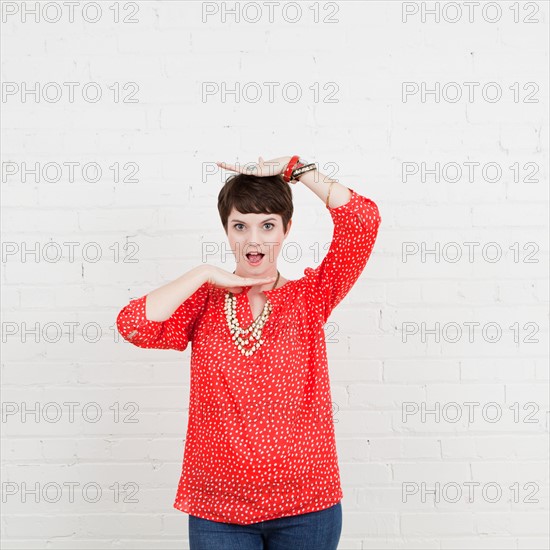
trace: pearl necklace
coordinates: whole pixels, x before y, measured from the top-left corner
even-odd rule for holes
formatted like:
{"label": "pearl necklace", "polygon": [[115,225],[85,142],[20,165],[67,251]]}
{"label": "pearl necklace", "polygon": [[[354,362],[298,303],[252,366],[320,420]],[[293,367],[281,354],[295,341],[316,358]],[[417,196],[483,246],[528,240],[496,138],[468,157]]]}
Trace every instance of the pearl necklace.
{"label": "pearl necklace", "polygon": [[[231,291],[227,291],[225,298],[225,309],[228,326],[234,342],[243,355],[248,356],[252,355],[260,346],[264,341],[261,337],[263,328],[272,310],[272,304],[267,300],[261,313],[247,328],[240,327],[236,313],[236,298]],[[278,275],[272,289],[277,285],[280,275],[277,270]],[[248,350],[247,347],[252,340],[257,340]],[[250,333],[249,338],[243,338],[241,334],[245,336]]]}

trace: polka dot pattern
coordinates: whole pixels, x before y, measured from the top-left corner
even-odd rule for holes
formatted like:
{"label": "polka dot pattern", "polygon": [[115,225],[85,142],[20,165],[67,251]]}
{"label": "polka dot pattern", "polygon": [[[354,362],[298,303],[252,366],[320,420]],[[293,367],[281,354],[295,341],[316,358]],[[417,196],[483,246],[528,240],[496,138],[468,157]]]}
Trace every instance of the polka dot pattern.
{"label": "polka dot pattern", "polygon": [[[373,248],[381,220],[376,203],[350,189],[351,197],[347,204],[328,209],[335,225],[329,250],[318,268],[305,268],[303,278],[288,281],[279,288],[263,291],[273,308],[263,330],[264,342],[256,352],[246,358],[235,345],[228,328],[224,308],[225,291],[206,282],[164,322],[148,321],[145,315],[146,295],[130,302],[118,313],[117,326],[123,338],[139,347],[184,350],[191,341],[189,416],[182,471],[173,507],[181,511],[206,519],[243,525],[325,509],[339,502],[343,496],[338,465],[326,347],[323,327],[332,311],[351,289],[364,269]],[[241,326],[247,326],[254,321],[248,296],[251,286],[246,286],[237,296],[236,311]]]}

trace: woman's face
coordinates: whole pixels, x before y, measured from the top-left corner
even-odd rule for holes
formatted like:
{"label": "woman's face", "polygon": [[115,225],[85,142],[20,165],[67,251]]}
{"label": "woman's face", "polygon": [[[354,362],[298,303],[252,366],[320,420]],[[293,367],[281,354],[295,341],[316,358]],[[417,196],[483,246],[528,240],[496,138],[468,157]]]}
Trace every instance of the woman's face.
{"label": "woman's face", "polygon": [[[261,276],[265,273],[271,274],[276,266],[277,258],[282,247],[284,241],[290,230],[292,220],[288,221],[286,234],[284,233],[282,219],[279,214],[260,214],[252,213],[244,214],[233,208],[228,218],[227,234],[230,246],[235,256],[235,260],[237,264],[236,273],[242,276]],[[261,257],[252,255],[256,252],[263,253]]]}

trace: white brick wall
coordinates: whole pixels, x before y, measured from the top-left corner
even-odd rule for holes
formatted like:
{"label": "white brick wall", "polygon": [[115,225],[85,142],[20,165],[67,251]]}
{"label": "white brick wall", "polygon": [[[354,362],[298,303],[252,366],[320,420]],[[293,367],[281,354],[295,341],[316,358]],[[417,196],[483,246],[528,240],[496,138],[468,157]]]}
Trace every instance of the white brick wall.
{"label": "white brick wall", "polygon": [[[94,3],[81,2],[70,23],[68,7],[61,2],[2,2],[2,199],[3,203],[2,528],[4,549],[186,549],[188,516],[171,508],[181,468],[189,392],[189,348],[184,352],[138,349],[121,340],[114,328],[116,313],[129,301],[171,280],[201,262],[201,243],[225,241],[215,201],[225,173],[203,177],[204,164],[219,160],[246,162],[298,152],[328,171],[338,166],[336,178],[378,203],[383,222],[368,267],[326,326],[340,466],[344,487],[344,523],[339,549],[540,549],[548,547],[548,6],[547,2],[470,2],[474,20],[469,22],[466,2],[301,2],[302,16],[295,24],[284,20],[282,9],[292,18],[296,9],[282,1],[271,24],[265,2],[238,3],[261,9],[260,22],[221,20],[222,2],[145,1],[120,3],[100,2],[101,16],[95,24],[82,18],[95,18]],[[310,246],[329,242],[332,222],[323,205],[307,188],[296,186],[292,238],[306,251],[298,263],[278,263],[286,278],[299,278],[315,261]],[[204,81],[231,88],[258,85],[263,92],[260,102],[200,96]],[[57,83],[65,93],[57,103],[7,94],[11,87],[31,86]],[[402,82],[447,87],[448,96],[402,99]],[[21,179],[21,164],[61,167],[60,181]],[[437,182],[433,175],[402,177],[403,164],[447,167]],[[478,83],[473,100],[452,101],[451,84]],[[280,91],[289,82],[298,82],[303,94],[301,101],[287,102]],[[97,83],[103,98],[95,103],[85,101],[80,92],[86,83]],[[433,250],[438,242],[442,255],[403,255],[404,243]],[[502,99],[490,103],[479,93],[487,82],[501,87]],[[96,162],[103,176],[94,184],[81,167]],[[503,171],[493,182],[480,169],[492,162]],[[62,257],[47,261],[48,242],[60,244]],[[115,8],[123,19],[135,8],[136,23],[114,23]],[[138,103],[114,102],[112,86],[117,82],[120,97],[135,97]],[[279,82],[273,103],[268,100],[265,82]],[[208,261],[233,271],[230,255],[224,264],[219,253]],[[482,487],[502,489],[499,501],[481,493]],[[201,11],[206,5],[221,10],[203,23]],[[65,82],[78,83],[74,102],[69,102]],[[486,243],[496,243],[503,256],[491,262],[494,246],[481,253]],[[439,323],[447,333],[422,335],[422,323],[430,331]],[[453,164],[464,171],[458,181],[451,181]],[[489,330],[468,335],[469,322]],[[495,324],[503,331],[499,341],[491,342]],[[78,163],[71,182],[65,163]],[[479,243],[470,262],[466,243]],[[468,501],[468,484],[477,484],[472,503]],[[466,163],[479,163],[470,181]],[[430,490],[446,487],[437,503]],[[38,257],[20,254],[38,245]],[[438,8],[441,22],[425,14]],[[466,403],[476,403],[471,423]],[[403,486],[419,490],[404,498]],[[70,259],[66,242],[77,243]],[[451,23],[458,5],[463,17]],[[452,261],[458,245],[463,259]],[[463,490],[456,502],[452,486]],[[37,5],[40,17],[27,13]],[[455,327],[463,336],[454,343]],[[74,483],[74,500],[66,488]],[[122,181],[134,175],[139,183]]]}

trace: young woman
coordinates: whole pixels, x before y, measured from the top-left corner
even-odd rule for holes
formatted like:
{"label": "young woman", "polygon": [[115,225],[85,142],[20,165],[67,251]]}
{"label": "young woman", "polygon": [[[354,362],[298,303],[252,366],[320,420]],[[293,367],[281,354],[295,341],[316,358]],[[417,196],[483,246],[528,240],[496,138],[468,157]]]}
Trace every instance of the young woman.
{"label": "young woman", "polygon": [[[346,296],[362,272],[373,248],[381,220],[376,203],[317,171],[316,166],[295,156],[260,161],[249,171],[221,162],[218,166],[235,172],[218,193],[218,212],[237,264],[234,272],[206,264],[195,267],[172,282],[128,303],[117,315],[117,328],[124,338],[138,347],[183,350],[192,341],[189,414],[182,472],[173,507],[189,515],[190,550],[241,549],[336,550],[342,529],[341,488],[335,440],[325,338],[323,327],[335,307]],[[291,183],[304,185],[323,201],[334,222],[333,235],[329,250],[317,268],[306,267],[302,278],[286,280],[277,270],[277,258],[290,229],[293,210]]]}

